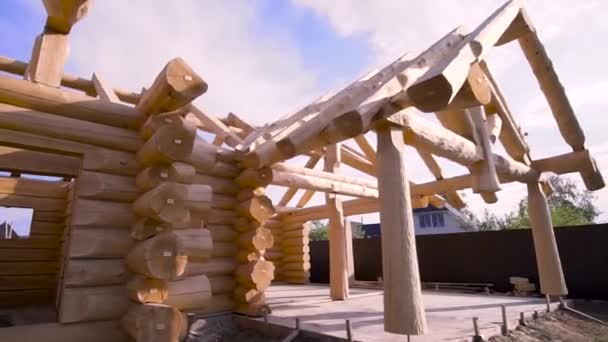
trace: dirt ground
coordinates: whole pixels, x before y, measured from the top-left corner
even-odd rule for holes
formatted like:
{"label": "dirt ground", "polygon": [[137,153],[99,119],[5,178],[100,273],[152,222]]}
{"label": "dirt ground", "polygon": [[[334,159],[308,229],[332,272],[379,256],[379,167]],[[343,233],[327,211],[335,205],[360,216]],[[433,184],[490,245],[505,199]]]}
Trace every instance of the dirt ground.
{"label": "dirt ground", "polygon": [[528,321],[528,325],[525,327],[520,326],[516,329],[511,331],[510,336],[501,336],[490,338],[489,341],[494,342],[526,342],[549,341],[572,342],[608,342],[608,326],[603,325],[567,312],[560,310],[550,314],[542,316],[535,320]]}

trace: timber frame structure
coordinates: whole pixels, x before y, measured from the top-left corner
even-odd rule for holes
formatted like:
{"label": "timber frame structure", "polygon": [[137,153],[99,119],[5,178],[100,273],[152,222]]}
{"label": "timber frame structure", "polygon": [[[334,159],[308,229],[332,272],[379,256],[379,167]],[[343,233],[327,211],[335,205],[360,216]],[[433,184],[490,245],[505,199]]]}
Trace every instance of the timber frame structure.
{"label": "timber frame structure", "polygon": [[[67,340],[66,336],[97,341],[132,339],[139,341],[177,341],[184,337],[186,325],[185,312],[212,313],[230,311],[258,317],[268,311],[264,291],[274,279],[300,285],[309,281],[308,221],[329,218],[331,299],[347,300],[352,269],[349,262],[350,229],[345,229],[345,216],[376,212],[381,214],[385,331],[416,336],[427,331],[416,252],[412,208],[448,205],[461,209],[465,203],[457,191],[470,188],[488,203],[497,202],[502,183],[515,182],[527,183],[529,210],[542,294],[567,295],[546,197],[552,190],[543,173],[579,173],[589,191],[604,188],[603,178],[585,145],[585,137],[563,87],[521,1],[509,1],[472,31],[459,26],[420,54],[407,53],[383,69],[371,72],[342,90],[321,97],[313,103],[264,127],[255,127],[233,113],[220,120],[190,103],[208,90],[205,81],[180,58],[171,60],[142,94],[110,87],[97,73],[87,79],[64,74],[71,27],[89,12],[91,0],[43,0],[48,16],[43,32],[36,38],[29,63],[0,56],[0,126],[0,170],[11,171],[12,176],[0,178],[1,205],[35,208],[29,249],[11,255],[13,240],[0,241],[0,272],[12,274],[14,281],[0,289],[3,304],[20,305],[27,295],[31,302],[55,299],[60,325],[40,333],[46,340]],[[572,152],[538,160],[530,159],[529,148],[485,59],[492,48],[517,41]],[[403,146],[414,146],[436,181],[414,184],[404,169],[408,159]],[[445,158],[467,167],[470,173],[446,179],[436,157]],[[274,205],[265,190],[270,184],[287,188],[283,197]],[[20,173],[61,176],[63,181],[47,182],[18,177]],[[326,205],[305,207],[315,191],[326,193]],[[42,293],[30,284],[43,273],[50,284]],[[45,259],[35,259],[36,245],[55,250]],[[369,176],[358,177],[339,174],[342,164]],[[25,330],[0,329],[0,337],[19,338]],[[286,162],[297,155],[310,158],[303,167]],[[306,192],[295,206],[288,205],[300,188]],[[364,135],[377,134],[377,148],[373,148]],[[493,152],[499,142],[506,149],[506,157]],[[440,124],[427,120],[421,113],[434,113]],[[213,142],[204,141],[198,130],[214,135]],[[323,158],[323,171],[314,167]],[[344,144],[352,138],[358,148]]]}

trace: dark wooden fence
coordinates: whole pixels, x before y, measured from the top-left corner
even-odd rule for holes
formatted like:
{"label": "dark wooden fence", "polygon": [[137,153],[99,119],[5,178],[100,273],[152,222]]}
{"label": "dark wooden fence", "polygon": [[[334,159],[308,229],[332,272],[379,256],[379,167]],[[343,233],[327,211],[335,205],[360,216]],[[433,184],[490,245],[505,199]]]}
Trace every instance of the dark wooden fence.
{"label": "dark wooden fence", "polygon": [[[417,236],[416,240],[422,281],[429,282],[494,283],[496,291],[505,292],[510,290],[508,278],[512,276],[526,277],[538,285],[538,277],[531,230],[517,230]],[[556,237],[570,297],[597,299],[608,299],[608,224],[598,225],[556,228]],[[353,244],[355,267],[355,277],[359,280],[376,280],[382,275],[381,246],[379,237],[372,239],[355,239]],[[328,241],[315,241],[310,243],[311,253],[311,281],[318,283],[329,283]]]}

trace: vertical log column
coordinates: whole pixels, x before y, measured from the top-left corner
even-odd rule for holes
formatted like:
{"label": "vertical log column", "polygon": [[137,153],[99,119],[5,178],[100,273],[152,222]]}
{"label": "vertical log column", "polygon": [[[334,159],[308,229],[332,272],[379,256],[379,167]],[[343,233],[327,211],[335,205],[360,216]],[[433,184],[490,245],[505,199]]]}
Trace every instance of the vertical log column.
{"label": "vertical log column", "polygon": [[181,117],[186,112],[179,109],[187,105],[195,98],[206,91],[207,85],[180,57],[168,63],[138,102],[137,109],[147,117],[140,131],[145,142],[137,153],[137,160],[143,168],[135,180],[140,193],[132,208],[138,218],[132,229],[132,238],[139,240],[128,254],[126,260],[127,266],[134,274],[127,285],[129,297],[134,303],[122,320],[124,329],[137,341],[177,341],[183,339],[186,333],[187,322],[181,310],[200,308],[211,298],[211,284],[205,274],[175,279],[183,275],[188,261],[203,261],[211,257],[213,244],[209,230],[205,229],[200,214],[211,210],[212,190],[209,185],[191,184],[196,174],[195,166],[185,162],[192,158],[196,137],[196,126]]}
{"label": "vertical log column", "polygon": [[378,184],[379,190],[383,275],[384,285],[384,323],[385,331],[398,334],[418,335],[426,333],[426,322],[422,297],[415,241],[415,235],[408,177],[406,173],[405,158],[403,135],[400,129],[390,126],[385,126],[377,129]]}
{"label": "vertical log column", "polygon": [[32,51],[32,55],[24,76],[26,80],[54,87],[59,87],[69,52],[69,44],[68,35],[73,25],[87,14],[91,4],[91,0],[60,1],[58,0],[43,0],[44,5],[47,13],[47,20],[43,32],[37,36]]}
{"label": "vertical log column", "polygon": [[541,288],[541,293],[548,295],[565,295],[568,293],[564,278],[560,259],[555,238],[550,211],[547,200],[543,192],[539,183],[530,183],[527,185],[528,193],[528,211],[534,243]]}
{"label": "vertical log column", "polygon": [[265,291],[273,279],[275,268],[272,262],[265,260],[264,256],[266,249],[271,248],[274,242],[272,231],[266,227],[266,223],[275,213],[271,200],[265,196],[265,188],[269,183],[272,174],[270,169],[257,170],[246,169],[237,177],[236,182],[243,188],[237,196],[239,203],[236,210],[239,217],[234,227],[238,232],[237,242],[239,249],[237,256],[238,267],[235,272],[237,286],[234,292],[234,299],[237,304],[236,312],[251,316],[261,316],[265,313],[269,313],[270,309],[266,302]]}
{"label": "vertical log column", "polygon": [[[329,213],[329,229],[328,233],[329,241],[330,273],[330,296],[332,300],[344,300],[348,298],[349,291],[347,253],[346,248],[346,231],[344,225],[345,221],[341,199],[338,198],[336,194],[330,193],[326,193],[326,202]],[[327,147],[324,158],[324,171],[333,173],[339,171],[340,163],[340,144],[335,144]]]}

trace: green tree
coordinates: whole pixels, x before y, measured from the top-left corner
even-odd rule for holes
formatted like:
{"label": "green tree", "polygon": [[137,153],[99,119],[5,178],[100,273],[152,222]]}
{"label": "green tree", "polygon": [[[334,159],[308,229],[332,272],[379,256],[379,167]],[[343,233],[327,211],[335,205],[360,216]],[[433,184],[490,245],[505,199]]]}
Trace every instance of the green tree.
{"label": "green tree", "polygon": [[[328,234],[328,224],[327,220],[319,221],[321,220],[315,220],[311,222],[311,229],[309,233],[309,237],[311,241],[327,240],[329,239]],[[351,222],[352,235],[354,239],[359,239],[367,237],[362,227],[361,223],[355,222]]]}
{"label": "green tree", "polygon": [[[549,180],[553,187],[554,191],[548,198],[548,202],[554,226],[567,226],[593,224],[600,213],[594,203],[595,197],[593,193],[587,190],[579,188],[576,183],[566,178],[554,176]],[[485,210],[481,217],[477,217],[471,212],[465,208],[463,212],[466,218],[465,222],[463,226],[465,229],[485,231],[490,230],[517,229],[525,229],[530,227],[528,215],[528,204],[525,198],[520,201],[515,209],[501,217]]]}
{"label": "green tree", "polygon": [[313,241],[328,240],[328,224],[326,221],[314,220],[315,221],[311,221],[311,228],[309,234],[309,238]]}

